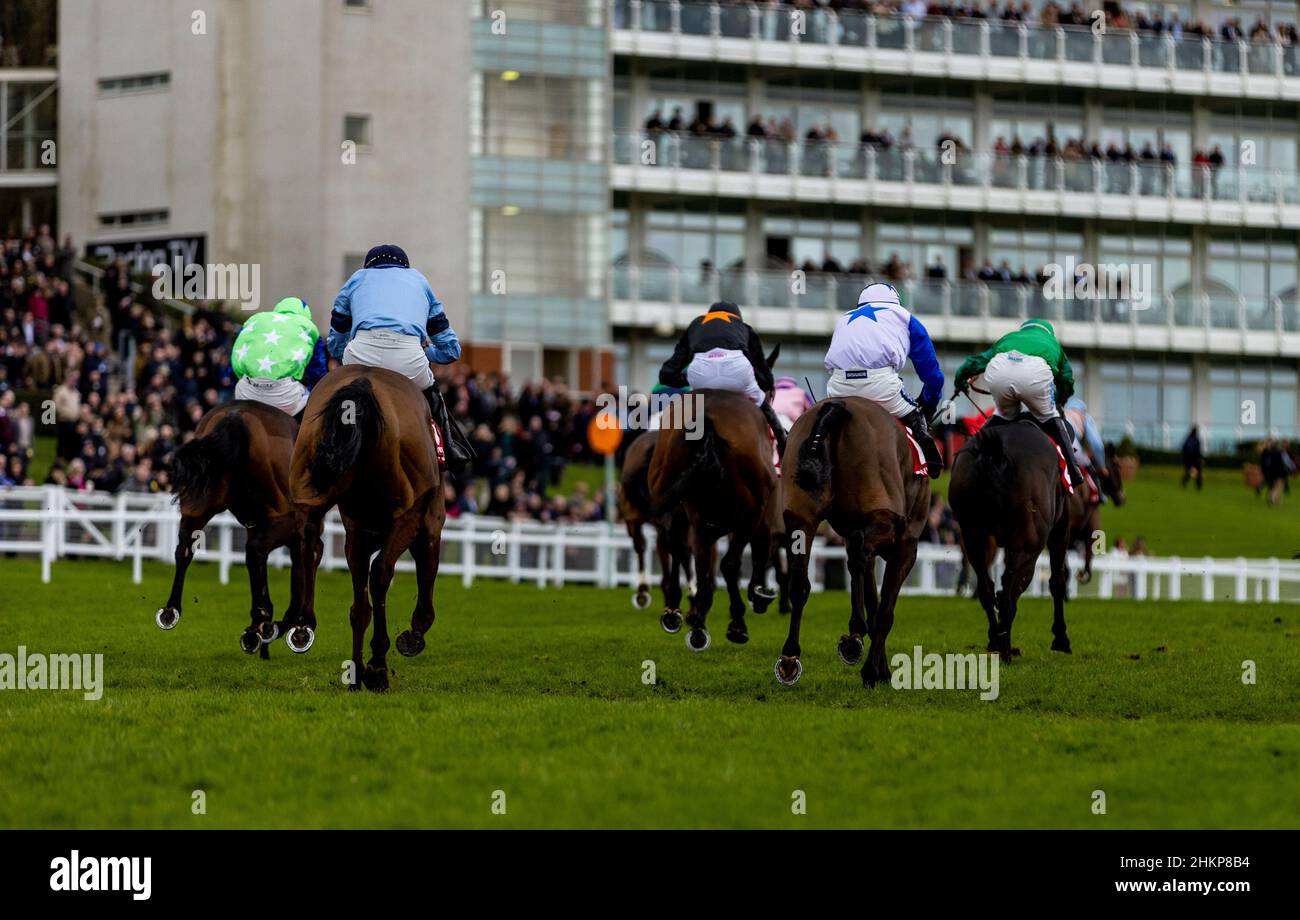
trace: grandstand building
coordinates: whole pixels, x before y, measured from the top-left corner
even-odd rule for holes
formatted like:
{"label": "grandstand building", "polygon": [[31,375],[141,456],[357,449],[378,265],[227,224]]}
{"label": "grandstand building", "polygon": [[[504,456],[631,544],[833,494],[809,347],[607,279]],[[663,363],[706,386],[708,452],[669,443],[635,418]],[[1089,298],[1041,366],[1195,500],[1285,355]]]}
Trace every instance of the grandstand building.
{"label": "grandstand building", "polygon": [[6,238],[16,238],[26,229],[34,229],[56,223],[57,150],[55,146],[57,69],[56,12],[55,0],[34,0],[0,6],[0,218]]}
{"label": "grandstand building", "polygon": [[[1300,419],[1300,190],[1297,186],[1300,74],[1293,2],[1094,3],[1057,9],[1033,0],[1022,18],[943,16],[946,4],[831,2],[695,2],[691,0],[296,0],[212,2],[197,34],[194,4],[170,0],[133,4],[63,0],[59,56],[60,232],[145,261],[179,245],[213,262],[260,262],[266,301],[293,291],[310,299],[322,324],[334,291],[374,241],[401,241],[432,280],[478,367],[565,378],[582,389],[621,381],[645,389],[687,321],[714,299],[734,299],[767,340],[784,342],[781,369],[822,389],[821,359],[837,310],[852,306],[866,277],[892,279],[934,335],[946,371],[1031,314],[1053,320],[1106,436],[1173,448],[1196,422],[1215,448],[1271,433],[1294,438]],[[1085,283],[1050,289],[1043,283],[1057,272]]]}

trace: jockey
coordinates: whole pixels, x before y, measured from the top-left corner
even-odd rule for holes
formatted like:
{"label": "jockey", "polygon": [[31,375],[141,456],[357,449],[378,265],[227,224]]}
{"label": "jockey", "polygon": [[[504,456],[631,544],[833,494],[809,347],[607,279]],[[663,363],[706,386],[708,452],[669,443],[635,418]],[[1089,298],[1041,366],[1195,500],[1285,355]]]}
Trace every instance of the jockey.
{"label": "jockey", "polygon": [[1073,429],[1076,437],[1075,446],[1075,457],[1082,468],[1101,468],[1105,466],[1105,445],[1095,422],[1088,410],[1086,403],[1076,395],[1069,398],[1064,405],[1063,414]]}
{"label": "jockey", "polygon": [[[943,460],[929,431],[927,418],[935,412],[942,393],[944,378],[929,334],[922,323],[901,306],[898,291],[888,283],[871,283],[859,295],[857,308],[838,317],[824,364],[830,376],[827,386],[827,397],[860,396],[878,404],[909,428],[923,451],[930,476],[937,479],[943,469]],[[919,403],[911,398],[904,389],[899,373],[909,359],[923,383]]]}
{"label": "jockey", "polygon": [[249,318],[238,334],[232,352],[232,367],[239,379],[235,388],[235,398],[253,400],[278,408],[300,421],[311,389],[328,372],[325,345],[313,320],[308,305],[297,297],[288,297],[277,303],[271,312],[260,312]]}
{"label": "jockey", "polygon": [[441,445],[447,465],[458,470],[474,457],[474,450],[458,425],[453,424],[435,381],[429,363],[448,364],[459,359],[462,347],[441,305],[423,274],[411,268],[405,252],[395,245],[379,245],[368,251],[362,268],[353,274],[340,290],[333,307],[328,344],[328,352],[343,363],[387,368],[408,377],[423,391],[435,423],[444,436]]}
{"label": "jockey", "polygon": [[1072,369],[1050,323],[1041,319],[1030,319],[1021,324],[1019,329],[1004,336],[986,351],[968,358],[958,369],[954,383],[954,394],[963,391],[972,378],[982,373],[987,388],[995,403],[995,415],[989,418],[990,426],[1015,419],[1023,407],[1030,412],[1042,428],[1060,447],[1073,485],[1078,487],[1083,480],[1074,456],[1069,426],[1057,408],[1073,394],[1074,384]]}
{"label": "jockey", "polygon": [[741,317],[741,310],[733,303],[722,301],[712,305],[707,313],[694,319],[683,334],[673,353],[660,369],[659,382],[668,387],[690,387],[694,390],[709,388],[737,391],[745,394],[762,410],[776,442],[778,453],[784,454],[785,431],[769,401],[774,385],[772,373],[767,363],[759,336]]}
{"label": "jockey", "polygon": [[772,402],[773,407],[787,433],[798,418],[813,405],[808,395],[792,376],[784,376],[775,380],[775,386]]}

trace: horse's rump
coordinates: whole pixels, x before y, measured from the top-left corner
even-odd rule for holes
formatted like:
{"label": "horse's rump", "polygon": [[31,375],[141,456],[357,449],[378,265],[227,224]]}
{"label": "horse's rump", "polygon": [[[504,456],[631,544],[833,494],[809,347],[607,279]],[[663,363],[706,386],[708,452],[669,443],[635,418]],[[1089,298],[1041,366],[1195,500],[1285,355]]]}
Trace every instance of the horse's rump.
{"label": "horse's rump", "polygon": [[619,483],[619,498],[622,514],[625,519],[637,518],[644,519],[651,516],[651,499],[648,481],[649,469],[657,438],[657,431],[645,431],[635,437],[625,453]]}
{"label": "horse's rump", "polygon": [[352,485],[360,476],[366,484],[367,499],[354,502],[353,513],[382,508],[385,515],[397,515],[411,507],[426,490],[416,488],[416,484],[428,484],[430,490],[440,488],[441,479],[436,462],[427,401],[414,383],[402,375],[380,368],[350,365],[332,372],[318,385],[309,402],[295,460],[294,488],[310,487],[316,494],[313,501],[333,502],[339,496],[352,490]]}
{"label": "horse's rump", "polygon": [[226,505],[231,492],[230,483],[235,482],[246,506],[271,505],[288,496],[288,480],[292,448],[298,427],[297,422],[280,410],[250,400],[234,400],[212,410],[200,421],[195,437],[178,449],[173,461],[173,484],[181,509]]}

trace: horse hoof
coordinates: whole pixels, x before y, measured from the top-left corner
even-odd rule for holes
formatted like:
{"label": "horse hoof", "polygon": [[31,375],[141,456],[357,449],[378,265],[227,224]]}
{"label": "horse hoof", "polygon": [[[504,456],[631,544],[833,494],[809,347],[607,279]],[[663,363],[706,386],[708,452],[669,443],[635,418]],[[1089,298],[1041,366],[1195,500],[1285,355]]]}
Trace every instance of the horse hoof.
{"label": "horse hoof", "polygon": [[413,657],[419,654],[425,649],[426,643],[422,635],[406,629],[394,640],[398,652],[405,657]]}
{"label": "horse hoof", "polygon": [[279,622],[271,623],[271,634],[269,638],[264,638],[264,642],[268,644],[272,643],[278,639],[281,635],[281,628]]}
{"label": "horse hoof", "polygon": [[775,676],[779,683],[785,686],[793,686],[800,678],[802,674],[802,662],[796,657],[781,656],[777,659],[774,669]]}
{"label": "horse hoof", "polygon": [[175,628],[178,624],[181,613],[179,609],[167,607],[168,608],[160,608],[155,615],[155,621],[158,627],[163,630],[170,630]]}
{"label": "horse hoof", "polygon": [[871,670],[864,670],[861,675],[863,686],[867,688],[872,688],[881,683],[889,683],[891,679],[891,675],[886,668],[885,673],[881,674]]}
{"label": "horse hoof", "polygon": [[854,635],[843,635],[839,641],[838,648],[838,655],[841,661],[846,665],[852,666],[860,663],[864,652],[864,644],[860,636]]}
{"label": "horse hoof", "polygon": [[695,627],[686,636],[686,645],[691,651],[698,652],[702,652],[708,649],[711,644],[711,637],[709,633],[706,629],[699,627]]}
{"label": "horse hoof", "polygon": [[314,645],[315,635],[314,629],[309,626],[298,626],[288,630],[285,639],[288,649],[297,654],[304,654]]}
{"label": "horse hoof", "polygon": [[1051,650],[1061,652],[1068,654],[1072,654],[1072,650],[1068,638],[1058,638],[1053,640],[1051,646]]}
{"label": "horse hoof", "polygon": [[660,623],[663,630],[669,634],[675,634],[681,631],[683,620],[680,610],[664,610],[660,618]]}
{"label": "horse hoof", "polygon": [[263,644],[262,638],[255,632],[251,630],[246,630],[240,635],[239,642],[241,650],[250,655],[258,652],[261,648]]}
{"label": "horse hoof", "polygon": [[389,678],[387,670],[375,668],[367,665],[362,676],[362,681],[367,689],[373,692],[382,692],[389,689]]}
{"label": "horse hoof", "polygon": [[729,625],[726,634],[726,638],[734,644],[746,644],[749,640],[749,636],[747,630],[744,626],[734,627]]}
{"label": "horse hoof", "polygon": [[637,590],[632,597],[632,604],[635,609],[642,610],[647,609],[651,603],[651,596],[649,588]]}
{"label": "horse hoof", "polygon": [[769,608],[772,603],[777,597],[777,593],[772,591],[764,587],[760,588],[755,587],[749,590],[749,598],[752,609],[755,614],[764,614]]}

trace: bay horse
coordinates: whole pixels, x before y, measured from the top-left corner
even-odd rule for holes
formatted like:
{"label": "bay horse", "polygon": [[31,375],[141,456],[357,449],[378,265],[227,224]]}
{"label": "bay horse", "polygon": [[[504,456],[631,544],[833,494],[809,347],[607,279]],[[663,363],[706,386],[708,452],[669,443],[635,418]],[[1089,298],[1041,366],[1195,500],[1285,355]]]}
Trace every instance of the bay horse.
{"label": "bay horse", "polygon": [[648,483],[648,473],[659,434],[658,430],[647,430],[632,439],[624,455],[618,486],[618,508],[632,542],[638,568],[638,585],[632,599],[634,607],[643,610],[650,606],[651,596],[644,525],[650,524],[656,531],[656,550],[661,572],[661,587],[664,597],[664,614],[681,615],[681,575],[685,574],[690,595],[694,595],[694,578],[690,553],[681,549],[685,542],[687,522],[684,513],[678,508],[672,509],[665,517],[655,518]]}
{"label": "bay horse", "polygon": [[[788,636],[774,670],[778,682],[790,687],[803,675],[799,637],[802,615],[811,590],[809,567],[812,542],[823,520],[845,538],[851,586],[851,610],[847,633],[839,640],[839,658],[850,666],[862,661],[861,678],[865,687],[890,679],[885,643],[892,627],[898,595],[915,562],[918,542],[930,505],[930,477],[914,475],[914,460],[908,436],[899,422],[884,409],[860,396],[826,399],[800,417],[791,430],[782,471],[783,515],[789,542],[791,614]],[[878,556],[887,562],[878,593],[875,578],[875,560]],[[870,651],[864,656],[864,637],[870,637]]]}
{"label": "bay horse", "polygon": [[[712,643],[706,625],[716,588],[714,569],[717,541],[724,535],[730,539],[720,565],[729,592],[730,622],[726,635],[735,644],[747,643],[746,605],[739,588],[743,551],[749,545],[753,562],[747,594],[756,614],[765,612],[777,595],[763,585],[772,541],[769,526],[770,504],[777,494],[777,477],[772,461],[772,443],[762,411],[744,394],[722,390],[694,390],[684,398],[700,400],[701,435],[692,438],[684,425],[681,406],[672,403],[664,413],[648,474],[649,493],[655,497],[652,516],[662,518],[680,508],[685,513],[687,545],[694,558],[697,586],[685,622],[690,628],[685,640],[689,650],[701,652]],[[671,634],[681,631],[683,620],[680,611],[666,610],[660,619],[662,628]],[[679,539],[674,539],[674,553],[685,548]]]}
{"label": "bay horse", "polygon": [[[397,651],[408,658],[421,652],[434,621],[433,586],[437,575],[445,511],[442,475],[437,462],[427,399],[411,380],[390,370],[349,364],[330,373],[313,391],[293,454],[290,479],[292,497],[299,517],[303,546],[319,541],[326,512],[337,504],[346,528],[345,551],[353,585],[350,689],[386,690],[389,685],[386,601],[398,558],[409,549],[416,566],[417,598],[409,629],[396,638]],[[285,618],[286,644],[296,653],[305,653],[315,641],[315,565],[305,572],[302,603],[296,618]],[[370,661],[362,663],[362,644],[373,617]]]}
{"label": "bay horse", "polygon": [[[954,459],[948,498],[960,528],[962,547],[976,574],[976,594],[988,618],[988,651],[996,651],[1006,663],[1017,653],[1010,640],[1019,597],[1032,581],[1039,556],[1047,549],[1050,561],[1050,587],[1054,608],[1052,651],[1071,652],[1064,615],[1068,575],[1066,558],[1070,531],[1070,497],[1062,481],[1061,461],[1055,444],[1030,417],[1024,416],[1016,420],[988,423],[960,449]],[[990,569],[999,546],[1004,552],[1004,570],[1000,589],[995,593]]]}
{"label": "bay horse", "polygon": [[291,590],[288,615],[295,615],[301,601],[302,547],[298,539],[295,510],[290,495],[289,474],[293,445],[300,425],[282,410],[251,400],[234,400],[211,410],[200,420],[194,438],[178,449],[173,462],[173,481],[181,515],[175,558],[175,570],[169,599],[155,614],[156,625],[165,630],[175,629],[181,618],[185,577],[206,524],[215,516],[226,509],[246,528],[245,558],[252,600],[249,625],[239,637],[241,650],[269,658],[267,645],[277,637],[280,628],[273,621],[273,607],[268,588],[267,556],[276,548],[287,545],[292,559]]}
{"label": "bay horse", "polygon": [[1083,567],[1077,576],[1080,582],[1086,583],[1091,580],[1095,537],[1100,532],[1101,512],[1101,496],[1109,498],[1116,507],[1121,507],[1126,499],[1122,478],[1116,456],[1115,444],[1107,442],[1104,449],[1104,466],[1083,467],[1086,475],[1093,478],[1100,494],[1094,499],[1090,489],[1079,487],[1069,499],[1070,534],[1069,542],[1072,547],[1082,545]]}

